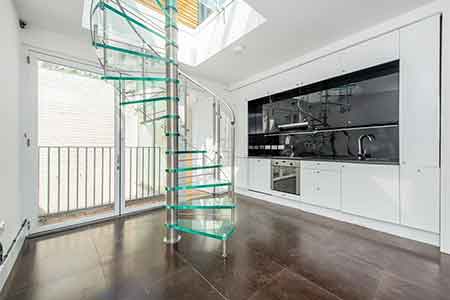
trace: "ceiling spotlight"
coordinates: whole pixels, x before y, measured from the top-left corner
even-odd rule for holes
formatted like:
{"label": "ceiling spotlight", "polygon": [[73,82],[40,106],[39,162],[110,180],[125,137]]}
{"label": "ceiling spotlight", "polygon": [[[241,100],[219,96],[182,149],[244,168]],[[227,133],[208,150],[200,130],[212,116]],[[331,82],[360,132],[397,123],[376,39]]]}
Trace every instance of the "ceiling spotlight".
{"label": "ceiling spotlight", "polygon": [[233,48],[233,52],[236,54],[240,54],[239,55],[243,53],[245,50],[245,46],[241,45],[238,45]]}

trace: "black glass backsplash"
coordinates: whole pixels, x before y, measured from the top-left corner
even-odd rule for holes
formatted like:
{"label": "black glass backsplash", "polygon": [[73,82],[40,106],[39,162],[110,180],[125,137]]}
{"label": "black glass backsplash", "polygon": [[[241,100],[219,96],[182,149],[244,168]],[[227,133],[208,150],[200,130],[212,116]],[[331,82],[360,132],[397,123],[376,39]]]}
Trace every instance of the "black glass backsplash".
{"label": "black glass backsplash", "polygon": [[[256,100],[249,101],[249,155],[280,156],[314,156],[344,158],[356,157],[358,152],[358,137],[369,133],[376,137],[374,142],[365,141],[367,151],[373,158],[389,161],[398,161],[399,143],[398,118],[399,114],[399,61],[389,63],[360,71]],[[303,126],[290,130],[282,130],[277,126],[302,122]],[[340,129],[334,132],[320,132],[320,130],[332,130]],[[376,126],[388,126],[381,128],[366,128]]]}

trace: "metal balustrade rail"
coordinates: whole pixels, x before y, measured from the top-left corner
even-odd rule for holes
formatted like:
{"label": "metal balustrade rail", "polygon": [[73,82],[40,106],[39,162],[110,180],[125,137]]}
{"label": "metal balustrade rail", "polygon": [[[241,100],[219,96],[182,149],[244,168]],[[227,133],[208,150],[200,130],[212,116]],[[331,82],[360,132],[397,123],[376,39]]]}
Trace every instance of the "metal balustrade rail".
{"label": "metal balustrade rail", "polygon": [[[45,217],[110,206],[114,203],[114,146],[39,146],[39,217]],[[125,202],[159,196],[162,190],[161,157],[163,150],[159,147],[125,147],[125,163],[121,165],[126,168],[125,173]]]}
{"label": "metal balustrade rail", "polygon": [[161,162],[162,151],[161,147],[125,147],[125,162],[124,167],[126,168],[125,175],[125,201],[129,201],[138,200],[160,195],[164,187],[162,187],[162,178],[165,174],[162,167]]}

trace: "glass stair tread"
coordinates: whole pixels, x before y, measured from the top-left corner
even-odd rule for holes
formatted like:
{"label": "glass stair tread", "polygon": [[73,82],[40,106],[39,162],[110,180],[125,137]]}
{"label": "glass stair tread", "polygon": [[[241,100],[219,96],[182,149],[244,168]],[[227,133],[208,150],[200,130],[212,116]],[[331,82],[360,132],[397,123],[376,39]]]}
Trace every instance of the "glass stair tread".
{"label": "glass stair tread", "polygon": [[169,82],[179,83],[178,79],[163,77],[157,77],[137,76],[102,76],[101,79],[104,80],[112,80],[131,81],[143,81],[160,82],[164,83]]}
{"label": "glass stair tread", "polygon": [[193,171],[198,170],[211,169],[220,168],[224,166],[220,164],[214,164],[216,165],[212,165],[194,166],[184,167],[173,169],[166,169],[167,172],[172,173],[179,173]]}
{"label": "glass stair tread", "polygon": [[190,172],[179,173],[178,176],[178,184],[181,185],[185,185],[190,184],[195,181],[204,180],[202,181],[209,180],[210,180],[214,178],[214,172],[199,173],[197,173],[201,171],[192,171]]}
{"label": "glass stair tread", "polygon": [[204,180],[203,181],[191,183],[189,184],[184,184],[172,187],[166,187],[166,191],[170,192],[171,191],[179,191],[186,190],[199,189],[206,188],[223,187],[230,186],[232,182],[226,181],[218,181],[210,180],[212,181]]}
{"label": "glass stair tread", "polygon": [[232,209],[236,207],[233,201],[230,197],[223,197],[219,198],[206,198],[202,199],[184,200],[180,201],[177,205],[168,205],[167,207],[172,209],[181,210],[185,210],[208,209]]}
{"label": "glass stair tread", "polygon": [[154,98],[150,98],[138,100],[133,100],[121,102],[120,105],[128,105],[139,104],[155,102],[164,101],[179,101],[179,98],[177,97],[156,97]]}
{"label": "glass stair tread", "polygon": [[181,162],[185,163],[190,162],[201,161],[202,159],[202,157],[193,157],[191,158],[179,159],[179,162]]}
{"label": "glass stair tread", "polygon": [[165,226],[182,232],[214,238],[220,240],[228,240],[232,235],[236,229],[235,225],[228,220],[207,220],[191,219],[187,219],[179,218],[177,224],[169,224]]}
{"label": "glass stair tread", "polygon": [[166,151],[166,154],[170,155],[171,154],[206,154],[209,152],[205,150],[184,150],[182,151]]}
{"label": "glass stair tread", "polygon": [[170,63],[176,64],[177,63],[173,60],[166,59],[163,57],[153,54],[146,53],[121,47],[115,46],[106,43],[102,43],[97,42],[93,43],[95,47],[102,48],[110,50],[139,57],[152,60],[156,62],[163,63],[163,64]]}
{"label": "glass stair tread", "polygon": [[[122,18],[127,22],[129,22],[143,29],[147,32],[152,34],[157,37],[161,38],[163,40],[173,44],[174,46],[178,47],[177,45],[174,41],[167,39],[165,35],[151,28],[150,29],[150,25],[147,25],[140,21],[132,17],[128,14],[121,10],[120,7],[115,7],[102,1],[98,2],[98,7],[103,10],[107,10]],[[97,6],[94,10],[94,14],[97,8]]]}

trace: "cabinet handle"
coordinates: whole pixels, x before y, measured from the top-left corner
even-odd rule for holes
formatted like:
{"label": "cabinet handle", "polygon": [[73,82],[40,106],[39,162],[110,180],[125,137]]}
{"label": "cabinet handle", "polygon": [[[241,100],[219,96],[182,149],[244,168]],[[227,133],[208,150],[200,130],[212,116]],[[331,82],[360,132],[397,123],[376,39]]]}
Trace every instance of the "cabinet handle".
{"label": "cabinet handle", "polygon": [[422,173],[422,170],[421,169],[417,169],[417,173]]}
{"label": "cabinet handle", "polygon": [[316,191],[320,191],[320,187],[318,187],[317,186]]}

